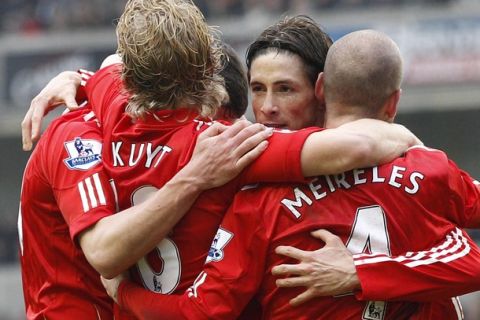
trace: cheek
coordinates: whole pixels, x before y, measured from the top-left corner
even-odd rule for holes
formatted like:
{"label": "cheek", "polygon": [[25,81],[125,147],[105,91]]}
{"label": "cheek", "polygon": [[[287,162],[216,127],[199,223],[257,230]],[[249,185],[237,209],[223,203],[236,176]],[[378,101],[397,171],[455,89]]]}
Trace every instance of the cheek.
{"label": "cheek", "polygon": [[317,101],[314,99],[299,99],[291,104],[288,109],[288,117],[296,123],[299,128],[312,125],[316,122],[316,115],[315,110],[317,106]]}
{"label": "cheek", "polygon": [[252,109],[254,114],[258,114],[260,111],[261,105],[262,107],[263,102],[261,98],[257,96],[252,96],[252,102],[251,100]]}
{"label": "cheek", "polygon": [[307,117],[311,114],[312,106],[312,101],[307,101],[304,99],[291,99],[291,101],[286,103],[286,109],[288,113],[292,116],[294,116],[300,118]]}

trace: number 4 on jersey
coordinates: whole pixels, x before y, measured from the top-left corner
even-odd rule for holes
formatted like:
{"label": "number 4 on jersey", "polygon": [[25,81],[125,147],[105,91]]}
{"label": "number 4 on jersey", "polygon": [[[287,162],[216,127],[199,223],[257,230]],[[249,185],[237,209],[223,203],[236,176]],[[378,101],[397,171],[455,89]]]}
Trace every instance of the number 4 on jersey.
{"label": "number 4 on jersey", "polygon": [[[381,207],[377,205],[376,206],[362,207],[357,209],[351,233],[347,243],[347,247],[352,254],[363,253],[381,253],[391,255],[390,244],[385,213]],[[380,320],[384,319],[387,303],[382,301],[370,301],[366,303],[362,318],[363,320]]]}
{"label": "number 4 on jersey", "polygon": [[379,205],[374,206],[358,208],[356,214],[351,233],[347,243],[347,247],[352,254],[365,253],[381,253],[391,255],[389,236],[388,234],[386,218],[382,208]]}

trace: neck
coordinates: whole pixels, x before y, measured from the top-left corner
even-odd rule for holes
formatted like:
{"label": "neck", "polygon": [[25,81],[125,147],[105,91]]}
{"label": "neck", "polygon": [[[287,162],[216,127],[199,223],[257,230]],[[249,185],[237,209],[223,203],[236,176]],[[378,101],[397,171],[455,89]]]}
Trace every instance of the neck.
{"label": "neck", "polygon": [[327,119],[325,123],[325,127],[328,128],[335,128],[340,126],[346,123],[354,121],[365,117],[359,117],[351,115],[345,115],[343,116],[336,116],[331,118],[331,119],[327,117]]}
{"label": "neck", "polygon": [[364,118],[372,118],[372,116],[365,114],[365,109],[361,106],[346,106],[331,103],[331,104],[327,105],[326,111],[325,128],[335,128],[349,122]]}

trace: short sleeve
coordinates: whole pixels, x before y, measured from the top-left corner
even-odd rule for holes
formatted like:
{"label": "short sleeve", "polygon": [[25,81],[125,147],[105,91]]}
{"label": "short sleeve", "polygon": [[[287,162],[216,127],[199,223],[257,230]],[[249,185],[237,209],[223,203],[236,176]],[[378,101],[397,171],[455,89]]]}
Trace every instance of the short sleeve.
{"label": "short sleeve", "polygon": [[100,219],[115,212],[115,205],[113,193],[108,177],[103,170],[101,155],[102,143],[100,130],[92,113],[84,111],[78,111],[68,115],[69,118],[75,118],[60,124],[53,132],[44,146],[44,150],[42,159],[45,175],[52,187],[55,199],[64,218],[69,227],[72,240],[80,232],[94,224]]}

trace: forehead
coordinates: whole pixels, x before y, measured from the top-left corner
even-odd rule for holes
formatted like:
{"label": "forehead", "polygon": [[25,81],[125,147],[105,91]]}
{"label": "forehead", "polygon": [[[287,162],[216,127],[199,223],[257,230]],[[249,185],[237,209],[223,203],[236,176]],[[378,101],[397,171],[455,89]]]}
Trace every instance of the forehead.
{"label": "forehead", "polygon": [[309,80],[303,60],[298,55],[281,52],[267,52],[256,57],[252,62],[250,70],[250,82],[274,83],[277,82],[292,82],[302,84],[309,83]]}

